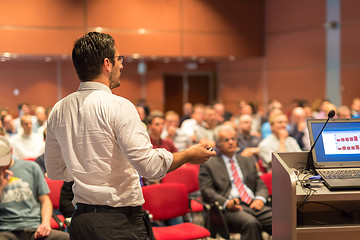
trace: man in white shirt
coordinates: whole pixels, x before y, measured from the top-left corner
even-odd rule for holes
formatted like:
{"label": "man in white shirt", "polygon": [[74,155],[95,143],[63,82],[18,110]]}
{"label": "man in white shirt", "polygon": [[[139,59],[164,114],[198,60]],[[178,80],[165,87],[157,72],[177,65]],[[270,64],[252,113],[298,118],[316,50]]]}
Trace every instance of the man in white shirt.
{"label": "man in white shirt", "polygon": [[75,68],[81,82],[78,91],[64,98],[55,105],[48,119],[45,158],[47,173],[50,178],[74,182],[73,186],[75,210],[69,229],[71,240],[83,239],[147,239],[152,237],[148,231],[141,205],[144,203],[139,177],[140,174],[150,180],[159,180],[169,172],[188,162],[200,164],[206,161],[211,156],[215,155],[214,151],[206,150],[207,146],[196,145],[182,152],[171,153],[163,149],[153,149],[148,135],[141,121],[134,105],[126,99],[112,94],[111,89],[118,87],[120,83],[120,77],[124,59],[119,53],[113,38],[107,34],[91,32],[75,41],[72,56]]}
{"label": "man in white shirt", "polygon": [[195,136],[196,131],[199,127],[204,125],[205,106],[202,104],[197,104],[193,106],[193,111],[191,114],[191,118],[184,121],[181,126],[182,131],[186,133],[192,140],[194,143],[196,140],[196,134]]}
{"label": "man in white shirt", "polygon": [[179,126],[179,116],[176,112],[172,111],[169,111],[165,113],[165,127],[162,132],[161,136],[162,138],[171,140],[179,151],[182,151],[186,149],[193,144],[189,136],[183,132]]}
{"label": "man in white shirt", "polygon": [[45,142],[42,135],[32,131],[32,115],[23,115],[21,118],[21,126],[23,130],[22,132],[19,132],[11,137],[10,141],[13,148],[13,157],[17,159],[22,159],[24,160],[31,159],[33,160],[44,153]]}
{"label": "man in white shirt", "polygon": [[264,139],[259,143],[259,153],[260,157],[263,161],[264,167],[269,171],[271,171],[272,152],[297,152],[301,150],[296,140],[292,137],[290,137],[287,128],[288,123],[287,116],[281,112],[276,114],[272,114],[269,119],[269,124],[270,122],[272,134]]}

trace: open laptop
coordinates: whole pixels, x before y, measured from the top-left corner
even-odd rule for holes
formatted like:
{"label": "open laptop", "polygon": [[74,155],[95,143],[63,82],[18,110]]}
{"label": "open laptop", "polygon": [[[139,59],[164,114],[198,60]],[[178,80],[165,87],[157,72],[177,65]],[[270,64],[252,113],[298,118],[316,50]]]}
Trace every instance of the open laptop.
{"label": "open laptop", "polygon": [[[330,119],[320,136],[312,152],[313,159],[316,172],[322,177],[326,186],[331,190],[339,190],[360,189],[360,119]],[[326,119],[308,119],[307,122],[311,145],[314,143],[326,121]]]}

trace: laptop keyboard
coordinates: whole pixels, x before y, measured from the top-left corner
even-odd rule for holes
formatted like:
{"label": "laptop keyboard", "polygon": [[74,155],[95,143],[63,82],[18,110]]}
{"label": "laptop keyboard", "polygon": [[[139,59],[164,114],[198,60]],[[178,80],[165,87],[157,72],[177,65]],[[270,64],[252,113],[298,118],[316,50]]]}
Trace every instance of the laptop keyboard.
{"label": "laptop keyboard", "polygon": [[322,177],[326,179],[349,179],[360,178],[360,169],[339,169],[337,170],[319,170],[319,174],[321,172]]}

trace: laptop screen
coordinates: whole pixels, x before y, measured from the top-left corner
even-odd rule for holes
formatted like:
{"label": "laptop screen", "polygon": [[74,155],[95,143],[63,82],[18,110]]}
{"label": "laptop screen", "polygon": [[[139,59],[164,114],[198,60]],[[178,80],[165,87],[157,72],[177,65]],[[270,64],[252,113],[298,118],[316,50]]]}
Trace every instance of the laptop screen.
{"label": "laptop screen", "polygon": [[[315,167],[325,168],[328,167],[360,167],[360,119],[330,119],[320,136],[316,144],[312,153]],[[314,143],[326,121],[326,119],[309,119],[308,122],[309,135],[311,144]]]}

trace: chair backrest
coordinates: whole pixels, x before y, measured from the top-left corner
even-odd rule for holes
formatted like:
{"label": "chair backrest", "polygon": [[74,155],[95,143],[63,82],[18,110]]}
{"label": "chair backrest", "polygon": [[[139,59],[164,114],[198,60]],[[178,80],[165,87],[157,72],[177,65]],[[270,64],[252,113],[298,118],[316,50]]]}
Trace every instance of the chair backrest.
{"label": "chair backrest", "polygon": [[174,182],[176,183],[180,183],[184,184],[187,190],[187,193],[191,193],[199,190],[199,186],[198,173],[194,167],[187,166],[183,166],[167,174],[161,181],[161,182],[166,183]]}
{"label": "chair backrest", "polygon": [[261,178],[264,182],[268,189],[269,194],[271,197],[272,193],[272,172],[267,172],[269,173],[265,173],[260,176]]}
{"label": "chair backrest", "polygon": [[59,180],[54,180],[47,178],[46,177],[46,181],[49,187],[50,191],[49,196],[53,205],[54,210],[55,209],[59,209],[60,201],[60,196],[61,190],[63,183],[63,181]]}
{"label": "chair backrest", "polygon": [[259,159],[258,162],[259,167],[261,172],[263,173],[267,173],[267,171],[265,167],[263,165],[263,160],[261,159]]}
{"label": "chair backrest", "polygon": [[186,188],[183,184],[179,183],[161,183],[159,184],[155,184],[142,187],[143,194],[145,201],[143,208],[148,211],[152,214],[154,220],[164,220],[182,216],[186,214],[188,210],[188,198]]}

